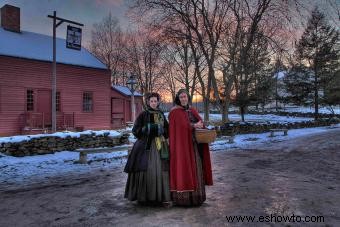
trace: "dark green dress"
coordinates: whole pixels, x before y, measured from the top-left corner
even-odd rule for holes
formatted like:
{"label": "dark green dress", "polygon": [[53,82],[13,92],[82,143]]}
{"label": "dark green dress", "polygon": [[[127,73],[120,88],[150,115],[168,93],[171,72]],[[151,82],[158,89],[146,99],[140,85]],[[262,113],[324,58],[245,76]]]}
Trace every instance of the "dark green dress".
{"label": "dark green dress", "polygon": [[163,113],[159,111],[143,111],[138,117],[134,125],[132,132],[138,138],[128,158],[127,164],[125,168],[125,172],[128,172],[128,177],[126,185],[124,197],[131,201],[148,202],[165,202],[170,201],[169,172],[169,159],[160,158],[160,152],[156,147],[155,137],[160,135],[151,134],[148,130],[145,130],[145,127],[148,123],[155,124],[153,114],[160,114],[163,116],[162,133],[163,138],[168,138],[168,123]]}

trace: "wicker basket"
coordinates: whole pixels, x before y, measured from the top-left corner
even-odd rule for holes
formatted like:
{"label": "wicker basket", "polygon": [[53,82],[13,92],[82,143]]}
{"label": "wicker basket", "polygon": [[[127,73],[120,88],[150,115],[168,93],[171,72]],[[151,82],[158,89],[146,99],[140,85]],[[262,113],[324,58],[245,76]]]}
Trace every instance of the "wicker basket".
{"label": "wicker basket", "polygon": [[199,143],[211,143],[215,141],[217,134],[215,130],[203,129],[196,129],[195,132],[196,141]]}

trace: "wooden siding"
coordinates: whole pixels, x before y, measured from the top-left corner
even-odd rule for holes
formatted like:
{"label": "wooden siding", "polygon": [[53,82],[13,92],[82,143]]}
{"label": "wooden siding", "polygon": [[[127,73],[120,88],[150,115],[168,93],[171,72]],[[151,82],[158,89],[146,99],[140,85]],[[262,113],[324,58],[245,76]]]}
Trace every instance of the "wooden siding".
{"label": "wooden siding", "polygon": [[[111,125],[111,91],[110,72],[106,70],[97,69],[75,66],[61,64],[57,64],[57,89],[60,93],[61,105],[62,112],[67,113],[75,113],[75,126],[81,126],[85,129],[110,129]],[[8,135],[19,134],[21,129],[20,120],[20,115],[26,111],[26,89],[32,89],[36,92],[34,98],[35,104],[35,112],[37,108],[37,90],[51,89],[52,63],[25,59],[2,56],[0,56],[0,135]],[[93,92],[93,112],[88,113],[82,112],[82,98],[85,91]]]}
{"label": "wooden siding", "polygon": [[[129,96],[124,95],[116,90],[116,89],[112,88],[111,95],[111,100],[117,100],[115,101],[110,101],[113,103],[119,103],[119,106],[114,106],[116,105],[111,104],[112,108],[111,111],[111,115],[112,119],[111,120],[112,124],[112,128],[118,128],[120,124],[124,124],[127,122],[132,120],[131,117],[131,105],[130,101],[131,97]],[[143,109],[142,107],[143,105],[143,101],[142,97],[138,96],[135,97],[136,109],[136,119],[138,115]]]}

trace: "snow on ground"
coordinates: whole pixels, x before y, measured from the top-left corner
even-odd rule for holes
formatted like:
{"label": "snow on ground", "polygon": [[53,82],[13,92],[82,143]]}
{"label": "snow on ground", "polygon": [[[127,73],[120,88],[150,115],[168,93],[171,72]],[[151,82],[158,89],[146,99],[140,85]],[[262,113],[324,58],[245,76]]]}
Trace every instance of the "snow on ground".
{"label": "snow on ground", "polygon": [[226,140],[218,140],[211,144],[210,145],[211,150],[216,152],[219,151],[223,151],[227,150],[231,148],[239,148],[241,149],[254,148],[257,146],[263,146],[268,143],[275,143],[288,140],[302,136],[318,133],[330,130],[334,127],[340,127],[340,123],[338,125],[330,127],[331,126],[321,127],[310,128],[296,129],[292,129],[288,130],[288,135],[286,136],[283,135],[283,132],[275,132],[274,137],[269,137],[270,133],[269,132],[265,133],[255,134],[244,134],[236,135],[234,139],[234,143],[226,143]]}
{"label": "snow on ground", "polygon": [[[257,115],[255,114],[245,114],[245,121],[249,122],[270,123],[289,123],[307,121],[311,121],[314,119],[312,118],[294,117],[284,116],[280,116],[272,114]],[[210,114],[209,117],[211,122],[216,121],[214,122],[223,120],[221,114]],[[228,116],[230,121],[241,121],[241,115],[237,114],[229,114]],[[200,114],[203,119],[204,115],[205,114]]]}
{"label": "snow on ground", "polygon": [[[315,120],[312,118],[297,117],[285,116],[280,116],[272,114],[256,115],[258,114],[245,114],[245,121],[249,122],[268,123],[290,123],[297,122],[310,121]],[[221,114],[210,114],[209,117],[210,122],[217,122],[222,120],[222,118]],[[237,114],[229,114],[228,116],[230,121],[241,121],[241,115]],[[204,114],[200,112],[200,116],[204,119]],[[169,113],[165,113],[165,115],[167,118]]]}
{"label": "snow on ground", "polygon": [[[93,171],[113,168],[117,167],[123,170],[123,166],[126,162],[127,150],[125,151],[108,153],[90,154],[88,156],[89,164],[74,164],[79,158],[79,153],[75,152],[67,151],[58,152],[54,154],[20,157],[7,156],[0,153],[0,170],[1,174],[0,179],[0,191],[2,184],[7,186],[29,185],[33,182],[37,183],[47,181],[47,180],[71,174],[85,174]],[[267,143],[273,143],[290,139],[310,134],[321,132],[332,129],[329,127],[321,127],[317,128],[311,128],[288,130],[288,136],[283,136],[281,131],[274,137],[269,137],[269,133],[253,134],[236,135],[235,139],[235,143],[230,144],[225,140],[222,139],[211,144],[211,149],[212,153],[217,152],[226,152],[232,148],[242,148],[246,149],[250,147],[261,146]],[[129,139],[133,139],[131,135]]]}
{"label": "snow on ground", "polygon": [[[120,132],[116,130],[102,130],[98,131],[86,130],[87,131],[78,132],[74,132],[68,131],[58,132],[50,134],[42,134],[30,135],[26,135],[7,137],[0,137],[0,143],[5,143],[10,142],[14,143],[15,142],[19,142],[31,140],[31,139],[36,138],[52,136],[63,138],[66,138],[67,136],[74,137],[80,137],[80,135],[92,135],[90,134],[101,135],[108,134],[108,136],[112,137],[116,137],[121,136],[121,132]],[[128,130],[129,128],[125,129]]]}
{"label": "snow on ground", "polygon": [[0,154],[0,170],[1,174],[0,179],[0,191],[1,189],[1,183],[8,185],[25,185],[34,182],[42,182],[48,179],[60,176],[77,173],[82,174],[97,170],[109,168],[116,166],[121,166],[125,159],[123,158],[127,156],[127,150],[124,151],[108,153],[88,154],[88,160],[90,160],[90,164],[75,164],[74,162],[79,159],[79,153],[68,151],[57,152],[54,154],[50,154],[33,156],[19,157],[5,156]]}
{"label": "snow on ground", "polygon": [[[282,111],[287,112],[293,112],[310,113],[314,113],[314,107],[306,107],[292,106],[288,106],[284,108],[283,107]],[[320,107],[319,109],[319,113],[331,114],[332,113],[330,109],[326,107]],[[340,106],[337,106],[333,107],[333,110],[335,114],[340,114]]]}
{"label": "snow on ground", "polygon": [[[123,158],[127,156],[127,150],[124,151],[109,153],[89,154],[91,165],[85,165],[75,164],[74,162],[79,159],[79,152],[66,151],[58,152],[54,154],[37,155],[35,156],[17,157],[7,156],[1,153],[0,154],[0,170],[1,174],[0,179],[0,188],[2,183],[9,185],[14,184],[30,184],[33,178],[35,182],[43,181],[47,179],[62,175],[73,173],[86,173],[98,169],[107,168],[112,166],[121,165]],[[22,136],[0,137],[0,143],[7,142],[20,142],[42,137],[51,136],[66,138],[67,136],[74,137],[80,137],[80,135],[92,135],[90,134],[101,135],[108,134],[108,136],[113,137],[121,136],[122,132],[131,132],[131,128],[127,128],[122,130],[105,130],[95,131],[89,130],[81,132],[71,132],[67,131],[50,134],[24,135]],[[130,134],[129,141],[134,143],[135,139],[134,136]]]}

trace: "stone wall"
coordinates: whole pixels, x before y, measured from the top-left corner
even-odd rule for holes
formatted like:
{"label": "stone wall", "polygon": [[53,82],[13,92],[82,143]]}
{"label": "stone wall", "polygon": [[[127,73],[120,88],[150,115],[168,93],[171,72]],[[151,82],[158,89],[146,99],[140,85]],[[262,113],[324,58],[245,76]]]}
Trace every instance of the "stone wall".
{"label": "stone wall", "polygon": [[60,151],[72,151],[81,148],[109,147],[112,147],[128,143],[129,134],[126,133],[121,136],[115,137],[110,137],[109,133],[101,135],[97,135],[93,134],[88,134],[80,135],[80,137],[75,137],[67,136],[66,138],[62,138],[54,136],[50,136],[35,138],[33,138],[27,141],[17,142],[9,142],[0,144],[0,152],[8,155],[20,157],[23,156],[43,154],[48,154]]}
{"label": "stone wall", "polygon": [[[281,116],[301,117],[312,118],[314,118],[314,112],[295,112],[277,111],[273,111],[267,110],[263,111],[249,110],[248,109],[247,114],[253,114],[262,115],[271,114]],[[319,118],[333,118],[335,117],[340,119],[340,114],[322,113],[320,113],[318,114]],[[229,114],[240,114],[239,111],[235,110],[231,111],[229,111]],[[210,111],[210,113],[215,114],[220,114],[220,111],[217,111],[213,110],[215,111]]]}
{"label": "stone wall", "polygon": [[227,123],[217,128],[217,131],[219,135],[232,135],[239,134],[258,133],[269,132],[270,129],[277,129],[281,128],[294,129],[302,128],[319,127],[328,126],[332,124],[339,123],[335,121],[329,121],[323,120],[325,121],[311,121],[297,122],[281,124],[277,123],[272,124],[268,123],[260,123],[262,124],[257,123],[241,122],[237,122]]}
{"label": "stone wall", "polygon": [[[275,112],[277,111],[266,111],[262,112],[256,111],[248,111],[249,114],[260,114],[258,115],[264,114],[262,115],[268,114],[272,114],[280,116],[300,117],[313,118],[314,118],[314,113],[312,112],[302,113],[304,112],[289,112],[281,111]],[[334,118],[340,118],[340,114],[333,114],[335,115],[328,113],[330,114],[324,113],[320,113],[318,114],[319,118],[329,118],[327,119]]]}

